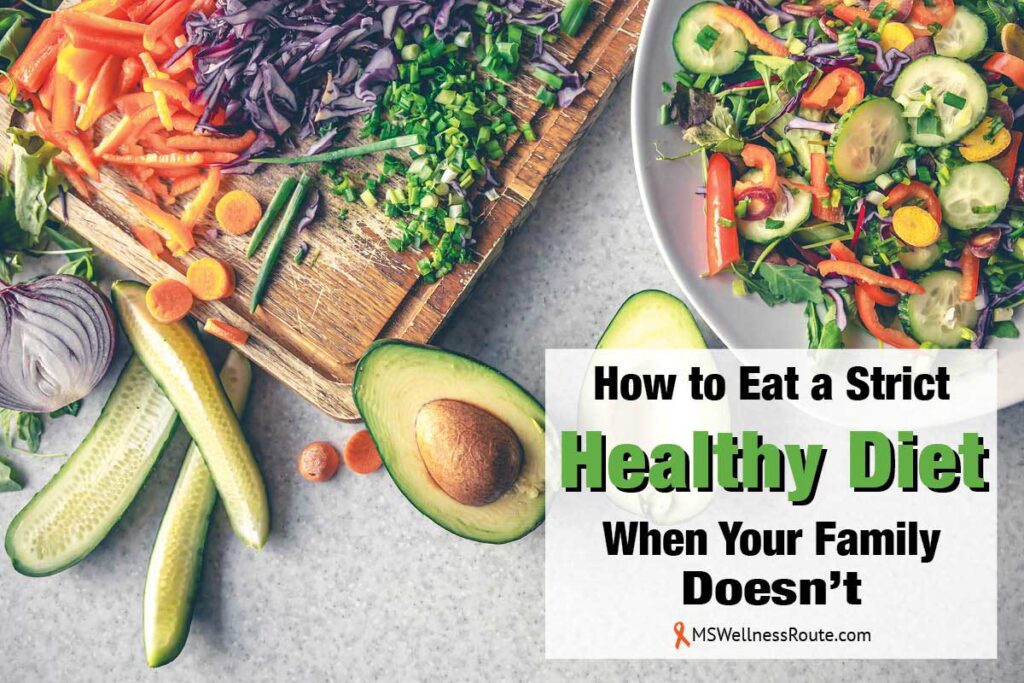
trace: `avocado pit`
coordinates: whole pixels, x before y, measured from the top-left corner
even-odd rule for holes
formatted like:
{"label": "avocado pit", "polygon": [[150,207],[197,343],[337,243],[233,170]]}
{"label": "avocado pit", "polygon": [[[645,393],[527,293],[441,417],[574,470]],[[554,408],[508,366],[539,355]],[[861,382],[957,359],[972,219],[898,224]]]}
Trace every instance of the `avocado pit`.
{"label": "avocado pit", "polygon": [[415,421],[416,440],[420,456],[433,480],[448,495],[463,505],[482,506],[493,502],[506,493],[516,481],[522,468],[523,448],[516,434],[502,421],[490,413],[473,405],[452,399],[438,399],[425,404],[418,411]]}

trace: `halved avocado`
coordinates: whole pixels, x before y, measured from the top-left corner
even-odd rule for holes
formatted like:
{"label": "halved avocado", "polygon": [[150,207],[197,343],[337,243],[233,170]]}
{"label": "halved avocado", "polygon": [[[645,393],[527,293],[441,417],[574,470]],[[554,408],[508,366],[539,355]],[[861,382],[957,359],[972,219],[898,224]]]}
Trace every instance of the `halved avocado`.
{"label": "halved avocado", "polygon": [[[520,386],[496,369],[464,356],[436,348],[392,340],[380,340],[372,345],[357,366],[353,383],[353,396],[358,409],[395,484],[419,511],[447,530],[465,538],[486,543],[504,543],[520,539],[542,523],[545,512],[545,414],[542,405]],[[454,413],[456,420],[482,419],[504,435],[504,445],[517,442],[522,456],[514,478],[498,476],[502,491],[495,491],[492,502],[469,504],[460,502],[434,479],[421,451],[433,442],[422,434],[424,424],[437,425],[438,413],[460,404],[464,410]],[[445,478],[476,478],[476,453],[465,453],[466,458],[449,460]],[[507,474],[507,458],[502,464],[502,474]],[[467,430],[452,428],[451,432],[465,434]],[[447,490],[464,499],[450,485]],[[507,456],[512,445],[502,452]]]}
{"label": "halved avocado", "polygon": [[615,315],[597,344],[597,349],[704,349],[706,345],[702,334],[687,306],[677,297],[660,290],[644,290],[634,294],[625,301]]}

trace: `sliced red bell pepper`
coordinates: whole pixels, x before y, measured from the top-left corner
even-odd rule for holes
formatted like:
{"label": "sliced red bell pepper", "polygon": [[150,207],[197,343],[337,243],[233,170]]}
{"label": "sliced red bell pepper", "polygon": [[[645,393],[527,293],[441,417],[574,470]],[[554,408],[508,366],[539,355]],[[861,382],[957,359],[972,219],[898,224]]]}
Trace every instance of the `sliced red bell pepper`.
{"label": "sliced red bell pepper", "polygon": [[709,160],[707,172],[706,195],[706,231],[708,266],[708,275],[714,275],[740,259],[738,232],[736,226],[732,171],[728,159],[720,153],[714,153]]}
{"label": "sliced red bell pepper", "polygon": [[937,223],[941,224],[943,217],[941,205],[934,191],[927,185],[919,181],[912,181],[908,184],[899,183],[890,188],[883,203],[884,208],[891,210],[903,204],[912,198],[921,200],[925,208]]}
{"label": "sliced red bell pepper", "polygon": [[836,274],[852,278],[862,283],[895,290],[907,294],[923,294],[925,290],[921,285],[911,280],[892,277],[884,275],[865,266],[861,263],[837,260],[825,260],[818,264],[819,273],[824,276]]}
{"label": "sliced red bell pepper", "polygon": [[956,9],[953,0],[915,0],[909,16],[910,20],[922,26],[927,26],[935,24],[945,27],[952,19]]}
{"label": "sliced red bell pepper", "polygon": [[789,56],[789,51],[783,43],[762,28],[747,14],[739,9],[723,5],[715,5],[712,10],[714,15],[738,29],[751,45],[771,55],[778,56]]}
{"label": "sliced red bell pepper", "polygon": [[[885,306],[896,306],[901,298],[896,294],[883,291],[879,286],[861,283],[872,300],[877,304]],[[830,254],[839,261],[843,261],[851,263],[859,263],[854,252],[840,241],[836,240],[830,246]]]}
{"label": "sliced red bell pepper", "polygon": [[758,184],[762,185],[776,191],[777,179],[777,162],[772,152],[765,147],[758,145],[749,143],[744,146],[741,153],[741,157],[743,161],[747,166],[757,168],[762,171],[762,179]]}
{"label": "sliced red bell pepper", "polygon": [[995,52],[984,63],[983,68],[987,71],[1009,78],[1017,87],[1024,88],[1024,60],[1005,52]]}
{"label": "sliced red bell pepper", "polygon": [[810,156],[811,186],[812,194],[816,197],[824,198],[830,195],[831,191],[827,183],[828,164],[826,156],[824,152],[811,152]]}
{"label": "sliced red bell pepper", "polygon": [[842,114],[849,110],[853,105],[863,100],[865,92],[865,84],[862,76],[852,69],[845,67],[840,67],[824,75],[815,86],[806,92],[801,99],[801,104],[806,107],[819,110],[833,109],[837,114]]}
{"label": "sliced red bell pepper", "polygon": [[993,165],[1006,177],[1008,182],[1013,183],[1015,173],[1017,165],[1018,155],[1024,133],[1017,131],[1011,131],[1011,145],[1001,154],[988,162]]}
{"label": "sliced red bell pepper", "polygon": [[883,342],[897,348],[910,349],[919,348],[919,344],[910,337],[901,331],[885,327],[879,320],[875,307],[875,303],[868,294],[864,286],[857,284],[853,287],[859,318],[868,332]]}
{"label": "sliced red bell pepper", "polygon": [[959,296],[961,301],[973,301],[977,296],[979,287],[980,273],[980,259],[965,245],[962,252],[960,261],[962,274],[960,292]]}

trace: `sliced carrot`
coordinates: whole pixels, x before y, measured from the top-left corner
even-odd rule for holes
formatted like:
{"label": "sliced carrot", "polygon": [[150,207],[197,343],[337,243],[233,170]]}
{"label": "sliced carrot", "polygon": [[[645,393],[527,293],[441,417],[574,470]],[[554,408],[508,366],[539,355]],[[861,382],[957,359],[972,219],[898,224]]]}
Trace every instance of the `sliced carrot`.
{"label": "sliced carrot", "polygon": [[159,260],[165,251],[165,247],[162,239],[156,231],[146,226],[135,224],[130,225],[133,237],[147,249],[154,260]]}
{"label": "sliced carrot", "polygon": [[205,163],[204,157],[201,153],[195,152],[193,153],[171,153],[167,154],[149,153],[138,155],[127,155],[105,154],[100,156],[107,162],[117,164],[143,166],[155,169],[162,168],[197,167]]}
{"label": "sliced carrot", "polygon": [[160,2],[155,5],[150,9],[149,13],[144,16],[143,19],[146,23],[150,23],[154,21],[164,14],[169,8],[175,4],[178,0],[160,0]]}
{"label": "sliced carrot", "polygon": [[135,57],[144,51],[141,38],[115,37],[107,35],[95,34],[73,26],[67,26],[67,36],[73,45],[80,48],[104,51],[109,54],[115,54],[124,58]]}
{"label": "sliced carrot", "polygon": [[919,348],[919,344],[903,332],[895,329],[885,327],[881,322],[878,317],[875,305],[861,284],[856,284],[854,288],[854,294],[860,320],[871,334],[881,341],[894,347],[910,349]]}
{"label": "sliced carrot", "polygon": [[152,133],[147,133],[140,137],[140,140],[146,149],[163,154],[171,154],[179,152],[167,144],[166,138],[158,134]]}
{"label": "sliced carrot", "polygon": [[202,177],[201,171],[191,168],[173,168],[171,169],[154,169],[155,173],[159,176],[166,179],[176,179],[198,175]]}
{"label": "sliced carrot", "polygon": [[159,70],[152,56],[149,52],[143,52],[138,56],[148,76],[142,80],[143,88],[146,92],[152,92],[155,104],[161,121],[167,131],[173,131],[172,113],[169,106],[167,95],[163,89],[147,87],[147,82],[151,82],[155,80],[166,80],[166,75]]}
{"label": "sliced carrot", "polygon": [[177,197],[188,193],[196,189],[201,186],[205,178],[204,174],[197,173],[175,178],[171,185],[170,192],[172,196]]}
{"label": "sliced carrot", "polygon": [[127,10],[129,16],[135,21],[144,23],[149,17],[165,0],[142,0],[133,3]]}
{"label": "sliced carrot", "polygon": [[204,301],[214,301],[226,298],[232,295],[235,289],[235,275],[233,270],[227,263],[211,257],[204,257],[193,262],[187,269],[186,280],[187,285],[195,298]]}
{"label": "sliced carrot", "polygon": [[114,100],[115,107],[121,114],[133,114],[149,107],[155,107],[151,93],[142,92],[129,92],[121,95]]}
{"label": "sliced carrot", "polygon": [[177,76],[190,73],[194,65],[194,50],[190,49],[169,66],[165,66],[165,71],[171,76]]}
{"label": "sliced carrot", "polygon": [[182,27],[185,18],[189,11],[189,0],[179,0],[177,4],[171,6],[158,17],[151,20],[143,35],[143,45],[148,50],[155,50],[159,41],[166,36],[176,34]]}
{"label": "sliced carrot", "polygon": [[38,98],[43,107],[49,111],[52,110],[54,83],[55,82],[56,70],[50,71],[50,73],[38,93]]}
{"label": "sliced carrot", "polygon": [[249,336],[246,332],[226,322],[213,318],[209,318],[204,325],[204,331],[226,342],[236,345],[243,345],[247,343]]}
{"label": "sliced carrot", "polygon": [[204,165],[213,165],[226,164],[235,161],[239,155],[231,152],[200,152],[202,159]]}
{"label": "sliced carrot", "polygon": [[51,73],[56,63],[63,31],[54,18],[51,17],[42,22],[24,49],[9,70],[9,75],[23,92],[36,93]]}
{"label": "sliced carrot", "polygon": [[219,169],[210,169],[203,183],[199,188],[197,193],[186,207],[182,215],[182,223],[191,231],[203,216],[213,199],[220,185],[221,175]]}
{"label": "sliced carrot", "polygon": [[138,58],[133,56],[124,59],[122,66],[122,70],[119,93],[123,94],[133,92],[138,86],[141,80],[144,70],[142,65]]}
{"label": "sliced carrot", "polygon": [[73,12],[87,12],[102,16],[108,16],[122,9],[131,0],[84,0],[68,9]]}
{"label": "sliced carrot", "polygon": [[101,36],[121,38],[143,38],[147,27],[144,23],[114,19],[89,12],[57,12],[56,16],[60,25],[69,30],[76,29],[88,32],[95,36]]}
{"label": "sliced carrot", "polygon": [[53,130],[53,125],[45,109],[41,107],[37,101],[33,106],[33,124],[36,131],[41,137],[51,143],[56,145],[66,152],[66,147]]}
{"label": "sliced carrot", "polygon": [[239,137],[218,137],[207,135],[179,135],[171,136],[168,140],[169,145],[177,149],[188,151],[206,151],[239,153],[250,147],[257,137],[255,131],[249,131]]}
{"label": "sliced carrot", "polygon": [[53,128],[56,133],[67,132],[75,130],[74,93],[74,85],[65,74],[58,72],[55,77],[52,116]]}
{"label": "sliced carrot", "polygon": [[369,474],[380,468],[383,463],[370,433],[364,429],[355,433],[346,441],[343,451],[343,458],[348,468],[356,474]]}
{"label": "sliced carrot", "polygon": [[88,130],[103,116],[113,108],[113,101],[120,84],[122,65],[123,59],[115,55],[111,55],[105,59],[94,81],[84,106],[80,110],[76,123],[79,130],[84,131]]}
{"label": "sliced carrot", "polygon": [[92,194],[91,190],[88,184],[75,167],[60,158],[53,159],[56,167],[76,192],[83,198],[87,200],[91,198]]}
{"label": "sliced carrot", "polygon": [[[870,297],[877,304],[890,307],[898,304],[900,300],[899,296],[895,294],[886,292],[877,286],[864,284],[863,286]],[[836,259],[852,263],[858,263],[855,253],[841,241],[836,240],[831,245],[829,251]]]}
{"label": "sliced carrot", "polygon": [[168,278],[155,281],[148,289],[145,297],[147,308],[151,314],[158,322],[169,323],[177,322],[187,316],[193,305],[193,297],[188,288],[180,281]]}
{"label": "sliced carrot", "polygon": [[95,181],[99,181],[100,177],[98,169],[96,165],[93,161],[93,156],[92,152],[81,137],[69,133],[63,134],[58,132],[57,135],[59,140],[64,144],[60,145],[69,152],[79,169],[87,176]]}
{"label": "sliced carrot", "polygon": [[195,129],[198,123],[198,117],[186,112],[176,112],[172,117],[173,128],[177,132],[188,133],[192,133]]}
{"label": "sliced carrot", "polygon": [[216,205],[215,214],[220,227],[226,232],[233,235],[243,235],[252,230],[259,222],[262,216],[262,209],[258,200],[251,194],[243,190],[234,190],[223,195]]}
{"label": "sliced carrot", "polygon": [[165,212],[152,202],[127,191],[126,196],[141,213],[154,223],[165,239],[175,241],[185,252],[195,247],[195,240],[190,227],[186,226],[181,220]]}
{"label": "sliced carrot", "polygon": [[824,276],[835,274],[847,276],[866,284],[871,284],[909,294],[921,294],[925,291],[922,286],[910,280],[891,277],[883,275],[861,264],[835,260],[826,260],[818,264],[819,273]]}
{"label": "sliced carrot", "polygon": [[156,175],[152,175],[145,180],[145,184],[149,187],[160,202],[167,206],[175,204],[175,199],[170,193],[167,187],[161,181]]}
{"label": "sliced carrot", "polygon": [[961,255],[961,272],[962,274],[960,292],[959,296],[961,301],[973,301],[977,296],[979,287],[980,271],[980,259],[965,245]]}

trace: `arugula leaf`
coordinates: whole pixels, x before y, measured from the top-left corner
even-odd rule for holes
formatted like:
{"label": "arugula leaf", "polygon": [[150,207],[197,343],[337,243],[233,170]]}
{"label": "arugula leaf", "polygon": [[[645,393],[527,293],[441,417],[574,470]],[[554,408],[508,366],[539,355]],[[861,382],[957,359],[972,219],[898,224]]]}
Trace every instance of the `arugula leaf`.
{"label": "arugula leaf", "polygon": [[813,349],[817,349],[821,336],[821,326],[820,321],[815,304],[808,302],[805,307],[805,314],[807,321],[808,348]]}
{"label": "arugula leaf", "polygon": [[12,468],[7,461],[0,457],[0,492],[11,492],[21,490],[23,486],[17,474]]}
{"label": "arugula leaf", "polygon": [[740,135],[735,121],[731,113],[721,103],[717,103],[708,120],[698,125],[686,129],[683,134],[683,139],[696,146],[730,154],[739,154],[742,150],[745,143]]}
{"label": "arugula leaf", "polygon": [[810,302],[806,303],[805,312],[808,323],[808,349],[839,349],[843,348],[842,332],[839,327],[836,318],[837,306],[831,298],[826,297],[824,300],[826,307],[825,315],[819,318],[816,305]]}
{"label": "arugula leaf", "polygon": [[735,276],[744,282],[748,290],[755,293],[769,306],[774,306],[783,300],[772,292],[763,279],[752,275],[750,271],[751,265],[747,262],[742,260],[731,265],[731,268]]}
{"label": "arugula leaf", "polygon": [[990,332],[990,336],[1000,338],[1019,338],[1021,333],[1013,321],[1007,320],[995,323],[992,327]]}
{"label": "arugula leaf", "polygon": [[81,406],[81,399],[79,399],[50,413],[50,418],[57,418],[66,415],[77,416]]}
{"label": "arugula leaf", "polygon": [[8,131],[14,143],[14,158],[10,179],[14,186],[15,216],[22,229],[31,236],[33,243],[37,240],[47,220],[49,203],[57,196],[61,177],[52,160],[62,151],[33,132],[11,127]]}
{"label": "arugula leaf", "polygon": [[9,448],[17,448],[17,442],[24,442],[26,451],[37,452],[40,445],[43,429],[43,423],[40,415],[33,413],[21,412],[8,409],[0,408],[0,434],[2,434],[5,445]]}
{"label": "arugula leaf", "polygon": [[762,263],[759,272],[763,278],[769,290],[778,298],[792,303],[799,303],[807,301],[814,303],[822,303],[823,296],[818,279],[806,273],[801,265],[785,266],[767,263]]}

